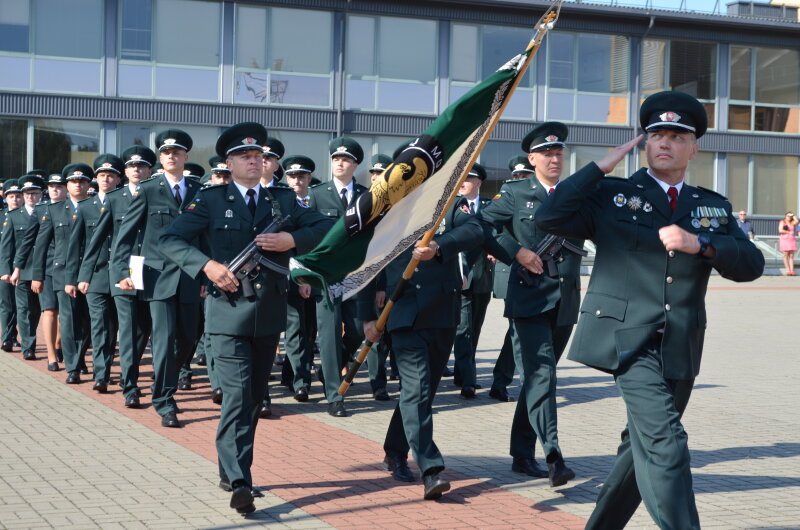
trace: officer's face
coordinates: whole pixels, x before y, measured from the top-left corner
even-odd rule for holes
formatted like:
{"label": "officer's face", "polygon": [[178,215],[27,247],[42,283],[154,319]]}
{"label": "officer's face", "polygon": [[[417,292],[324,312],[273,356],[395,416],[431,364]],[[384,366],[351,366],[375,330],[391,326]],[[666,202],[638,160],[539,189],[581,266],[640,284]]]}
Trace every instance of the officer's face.
{"label": "officer's face", "polygon": [[333,176],[342,180],[351,179],[358,165],[352,157],[341,155],[343,156],[335,156],[331,158],[331,167]]}
{"label": "officer's face", "polygon": [[370,179],[371,183],[373,182],[380,176],[385,172],[383,171],[371,171],[370,174]]}
{"label": "officer's face", "polygon": [[555,148],[544,151],[530,152],[528,157],[530,164],[534,166],[537,177],[549,181],[558,180],[562,174],[564,158],[564,149],[560,148]]}
{"label": "officer's face", "polygon": [[39,203],[42,197],[42,190],[29,190],[24,192],[23,191],[24,202],[27,206],[32,207]]}
{"label": "officer's face", "polygon": [[227,184],[231,182],[231,177],[230,173],[212,173],[209,182],[214,185],[221,184]]}
{"label": "officer's face", "polygon": [[233,180],[234,180],[250,188],[261,179],[263,168],[263,158],[261,152],[252,149],[241,152],[235,152],[228,155],[227,161],[227,165],[231,172]]}
{"label": "officer's face", "polygon": [[103,193],[107,193],[117,188],[119,184],[120,180],[120,176],[113,172],[109,171],[102,171],[97,173],[96,174],[96,180],[98,184],[99,191]]}
{"label": "officer's face", "polygon": [[62,184],[48,184],[48,194],[51,201],[54,202],[61,201],[66,199],[66,186]]}
{"label": "officer's face", "polygon": [[287,182],[288,185],[293,188],[297,196],[302,199],[308,195],[308,190],[311,177],[311,173],[294,173],[286,176]]}
{"label": "officer's face", "polygon": [[23,200],[21,194],[18,192],[9,192],[11,193],[6,193],[4,197],[8,205],[9,210],[14,210],[20,207]]}
{"label": "officer's face", "polygon": [[89,187],[89,181],[82,179],[67,180],[67,190],[70,196],[70,197],[78,199],[79,198],[85,198],[87,194]]}
{"label": "officer's face", "polygon": [[667,130],[648,132],[645,150],[649,167],[656,171],[665,172],[683,172],[688,166],[689,161],[695,158],[699,150],[693,134]]}
{"label": "officer's face", "polygon": [[460,195],[467,198],[471,199],[478,195],[481,184],[482,181],[477,177],[468,176],[462,184],[459,191]]}
{"label": "officer's face", "polygon": [[277,158],[273,156],[263,156],[262,165],[262,176],[267,179],[271,178],[277,169],[279,164]]}
{"label": "officer's face", "polygon": [[149,165],[141,163],[141,164],[126,165],[125,170],[125,174],[130,183],[134,185],[138,185],[143,180],[149,179],[152,173],[152,169]]}
{"label": "officer's face", "polygon": [[159,154],[159,158],[162,165],[167,172],[182,172],[185,164],[188,160],[188,153],[184,149],[176,148],[162,150]]}

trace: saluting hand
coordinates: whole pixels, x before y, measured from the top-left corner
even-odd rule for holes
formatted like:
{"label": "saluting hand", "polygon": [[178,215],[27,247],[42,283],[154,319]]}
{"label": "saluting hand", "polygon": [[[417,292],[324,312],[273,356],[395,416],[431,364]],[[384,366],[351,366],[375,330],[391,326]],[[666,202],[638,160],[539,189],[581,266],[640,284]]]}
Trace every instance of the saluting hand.
{"label": "saluting hand", "polygon": [[203,268],[203,271],[210,280],[220,289],[227,292],[236,292],[239,286],[239,282],[233,273],[224,265],[213,260],[209,260]]}
{"label": "saluting hand", "polygon": [[267,234],[260,234],[256,236],[255,243],[263,250],[274,252],[284,252],[296,247],[293,236],[287,232],[277,232],[279,233]]}
{"label": "saluting hand", "polygon": [[544,270],[542,260],[536,253],[529,249],[523,247],[516,253],[515,259],[524,267],[535,274],[542,274]]}
{"label": "saluting hand", "polygon": [[630,152],[642,139],[645,135],[640,135],[628,142],[611,150],[605,157],[598,161],[596,161],[596,165],[606,174],[611,173],[614,169],[622,160],[628,152]]}

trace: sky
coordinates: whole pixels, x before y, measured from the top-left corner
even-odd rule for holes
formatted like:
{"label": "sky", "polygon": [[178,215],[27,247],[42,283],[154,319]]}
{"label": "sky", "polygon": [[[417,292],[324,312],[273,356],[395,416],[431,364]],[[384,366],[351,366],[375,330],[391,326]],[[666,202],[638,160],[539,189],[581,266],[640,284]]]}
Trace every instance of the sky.
{"label": "sky", "polygon": [[[681,5],[681,0],[642,0],[616,0],[617,3],[621,5],[645,7],[649,4],[654,8],[671,9],[677,10]],[[717,2],[716,0],[684,0],[684,7],[689,10],[709,13],[713,11]],[[735,0],[719,0],[718,12],[725,13],[727,10],[727,4]],[[587,2],[603,4],[611,4],[613,0],[583,0]],[[765,0],[755,0],[755,3],[770,3]]]}

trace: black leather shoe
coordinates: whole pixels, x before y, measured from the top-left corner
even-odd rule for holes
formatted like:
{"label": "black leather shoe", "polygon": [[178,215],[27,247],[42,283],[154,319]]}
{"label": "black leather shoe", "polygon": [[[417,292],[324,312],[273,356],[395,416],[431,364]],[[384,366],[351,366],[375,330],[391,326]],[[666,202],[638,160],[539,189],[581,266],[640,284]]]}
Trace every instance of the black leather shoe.
{"label": "black leather shoe", "polygon": [[[227,492],[231,492],[232,490],[231,484],[226,480],[220,479],[218,486],[222,490]],[[259,490],[255,488],[251,488],[251,493],[254,498],[263,498],[264,494]]]}
{"label": "black leather shoe", "polygon": [[206,366],[207,364],[207,359],[205,354],[204,354],[197,356],[196,364],[200,366]]}
{"label": "black leather shoe", "polygon": [[61,368],[57,362],[53,362],[48,364],[48,371],[59,371],[62,369]]}
{"label": "black leather shoe", "polygon": [[138,395],[134,394],[132,394],[126,398],[124,404],[125,408],[139,408],[140,406],[140,401]]}
{"label": "black leather shoe", "polygon": [[463,386],[460,392],[461,396],[467,399],[472,399],[476,397],[476,391],[474,386]]}
{"label": "black leather shoe", "polygon": [[193,389],[192,388],[191,381],[188,379],[180,379],[178,382],[178,390],[184,391]]}
{"label": "black leather shoe", "polygon": [[261,408],[259,412],[259,418],[268,418],[272,416],[272,412],[270,404],[266,402],[263,402]]}
{"label": "black leather shoe", "polygon": [[567,467],[562,457],[558,456],[554,462],[548,462],[548,470],[550,486],[553,487],[562,486],[575,477],[575,473],[571,469]]}
{"label": "black leather shoe", "polygon": [[385,388],[381,388],[373,392],[373,398],[378,401],[389,401],[390,397],[386,389]]}
{"label": "black leather shoe", "polygon": [[94,383],[94,384],[92,389],[100,393],[107,393],[108,389],[108,382],[104,380],[99,380]]}
{"label": "black leather shoe", "polygon": [[84,365],[79,368],[80,374],[84,375],[88,375],[89,373],[88,367]]}
{"label": "black leather shoe", "polygon": [[22,356],[24,360],[36,360],[36,358],[35,354],[33,350],[26,350],[22,352]]}
{"label": "black leather shoe", "polygon": [[512,402],[515,400],[514,397],[509,394],[505,388],[499,389],[495,388],[491,388],[489,392],[489,397],[497,400],[503,402]]}
{"label": "black leather shoe", "polygon": [[222,390],[218,388],[219,389],[216,389],[212,390],[212,402],[218,405],[222,405],[223,394]]}
{"label": "black leather shoe", "polygon": [[308,390],[304,387],[302,387],[296,391],[294,395],[294,399],[299,402],[307,402],[309,398]]}
{"label": "black leather shoe", "polygon": [[232,489],[230,507],[236,509],[237,513],[244,514],[251,513],[256,510],[253,502],[254,498],[252,492],[252,488],[241,481],[237,481]]}
{"label": "black leather shoe", "polygon": [[347,417],[348,415],[343,404],[343,401],[335,401],[337,402],[332,402],[328,404],[328,414],[335,417]]}
{"label": "black leather shoe", "polygon": [[273,364],[277,366],[282,366],[284,363],[286,358],[285,354],[277,354],[276,356]]}
{"label": "black leather shoe", "polygon": [[407,459],[402,459],[393,457],[386,455],[383,462],[385,469],[391,472],[393,478],[398,481],[405,482],[413,482],[416,480],[413,473],[408,466]]}
{"label": "black leather shoe", "polygon": [[2,343],[2,347],[1,345],[0,348],[1,349],[6,352],[12,352],[13,348],[13,342],[11,341],[6,341]]}
{"label": "black leather shoe", "polygon": [[66,384],[77,384],[81,383],[80,375],[78,371],[76,370],[77,371],[72,371],[68,373],[68,375],[66,379]]}
{"label": "black leather shoe", "polygon": [[435,472],[423,476],[424,492],[424,500],[435,500],[441,497],[443,493],[449,491],[451,487],[450,483],[439,476],[439,472]]}
{"label": "black leather shoe", "polygon": [[62,363],[63,361],[63,351],[61,348],[57,348],[59,349],[56,349],[56,354],[57,362]]}
{"label": "black leather shoe", "polygon": [[445,367],[442,373],[442,377],[452,377],[454,376],[454,372],[446,366]]}
{"label": "black leather shoe", "polygon": [[175,412],[169,412],[162,416],[161,423],[163,427],[174,428],[179,428],[183,426],[178,419]]}
{"label": "black leather shoe", "polygon": [[539,478],[544,478],[548,477],[548,472],[539,466],[535,459],[531,458],[515,458],[514,457],[511,470],[515,472],[525,474],[532,477]]}

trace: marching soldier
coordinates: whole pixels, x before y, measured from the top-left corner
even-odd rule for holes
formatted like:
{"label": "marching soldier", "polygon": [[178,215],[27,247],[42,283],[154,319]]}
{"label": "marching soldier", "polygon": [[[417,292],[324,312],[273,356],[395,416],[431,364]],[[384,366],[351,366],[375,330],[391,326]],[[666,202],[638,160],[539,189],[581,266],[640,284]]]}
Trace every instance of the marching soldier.
{"label": "marching soldier", "polygon": [[34,209],[41,199],[44,182],[42,178],[36,175],[27,174],[19,178],[18,184],[23,196],[23,206],[8,213],[8,228],[3,231],[2,252],[4,259],[2,274],[15,288],[16,310],[23,358],[27,360],[35,360],[36,334],[41,312],[38,295],[31,289],[33,262],[32,250],[34,239],[25,240],[31,226],[38,226],[38,221],[34,214]]}
{"label": "marching soldier", "polygon": [[[234,257],[276,217],[290,214],[289,225],[277,233],[258,235],[254,239],[267,258],[287,267],[290,254],[308,252],[320,241],[331,225],[329,220],[298,203],[293,190],[269,189],[259,185],[262,168],[261,146],[266,138],[266,130],[257,123],[241,123],[228,129],[219,137],[216,148],[219,155],[225,157],[233,177],[232,184],[209,187],[203,190],[161,237],[164,253],[193,278],[204,273],[214,285],[210,288],[206,330],[211,336],[214,368],[224,396],[216,442],[219,460],[220,487],[232,492],[230,506],[242,514],[254,511],[251,470],[254,437],[260,403],[263,399],[279,336],[286,326],[287,277],[262,266],[253,282],[254,295],[245,297],[237,279],[223,263]],[[208,236],[211,256],[206,255],[191,243],[195,238]]]}
{"label": "marching soldier", "polygon": [[[129,261],[141,241],[141,254],[144,258],[142,299],[148,303],[152,322],[152,346],[154,381],[152,400],[155,411],[162,417],[162,426],[174,428],[182,426],[177,417],[177,405],[174,398],[179,379],[178,374],[194,350],[199,312],[200,282],[180,271],[161,251],[158,238],[186,206],[190,205],[201,185],[197,180],[184,178],[183,172],[193,140],[186,132],[176,129],[169,129],[156,135],[156,144],[165,173],[141,182],[120,226],[117,241],[112,253],[112,277],[122,290],[133,293],[135,289],[129,270]],[[185,370],[180,382],[182,390],[191,388]]]}
{"label": "marching soldier", "polygon": [[[152,150],[143,146],[131,146],[122,153],[127,184],[107,193],[93,233],[86,246],[78,275],[78,287],[82,292],[91,290],[92,283],[108,284],[115,306],[119,327],[119,350],[121,377],[120,382],[123,392],[125,407],[137,409],[140,405],[138,383],[140,360],[145,350],[150,335],[151,321],[148,303],[135,291],[124,291],[115,283],[113,270],[110,263],[112,252],[116,245],[120,227],[131,203],[138,193],[139,184],[150,177],[152,167],[157,159]],[[134,255],[141,255],[141,232],[137,232],[133,249]],[[105,267],[101,265],[105,262],[110,264]]]}
{"label": "marching soldier", "polygon": [[[427,247],[409,248],[386,267],[388,292],[393,292],[412,256],[421,262],[389,317],[387,326],[401,379],[400,398],[388,427],[384,445],[385,456],[384,464],[396,480],[410,482],[416,480],[407,463],[409,448],[423,476],[423,497],[427,500],[437,499],[450,488],[450,483],[439,476],[444,469],[444,460],[433,439],[432,403],[453,344],[459,313],[459,294],[462,284],[458,261],[458,253],[470,250],[483,243],[483,232],[475,217],[456,209],[452,215],[453,222],[446,222],[444,232],[436,236]],[[375,343],[381,338],[376,331],[375,288],[376,282],[372,282],[357,297],[359,313],[367,338]]]}
{"label": "marching soldier", "polygon": [[[0,349],[7,352],[12,352],[17,336],[16,304],[14,294],[14,287],[8,283],[7,279],[0,278],[0,324],[2,331],[0,338],[2,342]],[[16,210],[22,205],[22,195],[16,179],[6,179],[3,185],[3,196],[6,207],[2,210],[2,231],[0,231],[0,241],[2,241],[2,233],[9,227],[8,216],[9,212]],[[0,267],[4,267],[7,258],[0,254]],[[4,272],[0,269],[0,276],[10,276],[10,272]],[[58,363],[55,363],[55,369],[58,370]],[[51,370],[52,362],[47,367]]]}
{"label": "marching soldier", "polygon": [[101,394],[107,392],[115,349],[118,325],[117,315],[111,292],[108,270],[110,254],[111,236],[107,235],[100,249],[102,255],[100,260],[96,260],[91,278],[87,281],[81,281],[79,273],[84,256],[98,225],[99,218],[106,208],[107,194],[118,187],[124,170],[124,162],[113,154],[102,154],[94,160],[95,177],[98,184],[98,192],[96,196],[87,198],[78,204],[78,216],[72,227],[66,259],[66,283],[65,292],[75,299],[78,291],[86,297],[91,325],[91,337],[95,383],[93,389]]}
{"label": "marching soldier", "polygon": [[[549,476],[551,486],[559,486],[574,478],[574,472],[565,465],[558,441],[556,399],[556,364],[565,347],[577,316],[580,287],[580,255],[562,250],[563,261],[557,264],[557,278],[545,273],[541,259],[533,250],[546,235],[535,228],[534,221],[538,208],[557,187],[563,169],[565,142],[568,133],[567,126],[558,122],[546,122],[532,129],[522,141],[523,150],[528,151],[530,164],[535,168],[535,174],[527,179],[506,183],[482,213],[482,217],[498,231],[497,241],[514,261],[511,267],[504,315],[511,320],[514,357],[521,374],[522,387],[511,430],[510,452],[513,459],[512,470],[534,477]],[[547,473],[539,467],[534,457],[535,444],[538,438],[543,447],[548,469]],[[584,242],[576,241],[574,246],[581,247]]]}
{"label": "marching soldier", "polygon": [[617,148],[597,163],[590,163],[563,183],[549,200],[540,207],[535,220],[539,229],[566,237],[593,239],[597,248],[594,267],[569,358],[612,374],[626,407],[628,422],[612,469],[599,494],[595,509],[586,528],[624,528],[642,500],[659,528],[700,529],[693,491],[687,436],[680,421],[700,366],[706,322],[704,299],[712,267],[727,279],[739,282],[756,280],[763,272],[765,258],[736,224],[730,203],[718,193],[684,183],[686,168],[698,152],[697,140],[708,129],[705,107],[689,94],[667,90],[649,96],[641,106],[639,118],[646,135],[645,151],[649,168],[641,168],[628,179],[604,178],[640,140],[641,136]]}
{"label": "marching soldier", "polygon": [[[468,399],[474,398],[476,394],[477,380],[475,357],[481,330],[491,296],[493,273],[493,265],[482,248],[477,248],[461,255],[462,270],[467,271],[460,299],[461,303],[459,324],[454,342],[454,384],[461,387],[461,396]],[[476,215],[492,201],[479,196],[480,187],[487,177],[486,169],[476,163],[463,183],[459,191],[461,198],[459,207],[471,215]]]}
{"label": "marching soldier", "polygon": [[67,184],[68,199],[44,205],[39,210],[41,215],[33,249],[32,290],[37,293],[41,293],[44,286],[48,249],[53,243],[53,266],[52,270],[53,286],[58,302],[58,313],[67,378],[66,384],[77,384],[81,382],[80,371],[84,353],[85,339],[90,327],[88,309],[84,295],[71,296],[65,289],[66,283],[65,268],[70,232],[77,218],[78,202],[86,198],[89,183],[94,175],[92,168],[84,163],[71,163],[63,168],[61,175]]}
{"label": "marching soldier", "polygon": [[[342,370],[363,340],[360,323],[357,319],[357,305],[355,300],[343,301],[339,300],[333,301],[333,308],[327,307],[322,296],[317,296],[317,330],[320,346],[320,357],[323,383],[328,404],[328,413],[335,417],[346,417],[347,413],[343,403],[343,398],[338,392]],[[339,137],[329,141],[329,151],[331,155],[332,180],[310,188],[310,208],[334,220],[344,216],[349,204],[368,189],[354,181],[354,174],[364,155],[362,147],[353,139],[348,137]],[[344,327],[344,336],[342,332],[342,323]]]}

